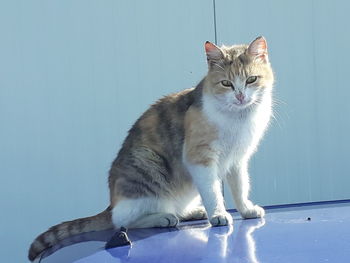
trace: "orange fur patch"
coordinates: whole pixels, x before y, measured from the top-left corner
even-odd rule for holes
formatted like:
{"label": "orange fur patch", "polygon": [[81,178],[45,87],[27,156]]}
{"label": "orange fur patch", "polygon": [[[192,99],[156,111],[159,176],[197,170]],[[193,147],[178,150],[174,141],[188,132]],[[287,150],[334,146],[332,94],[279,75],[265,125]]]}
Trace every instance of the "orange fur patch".
{"label": "orange fur patch", "polygon": [[209,166],[215,159],[216,151],[211,147],[211,143],[217,138],[217,132],[216,127],[209,123],[207,119],[199,109],[194,107],[191,107],[186,114],[185,119],[185,152],[187,160],[192,163],[197,164],[201,164],[205,166]]}

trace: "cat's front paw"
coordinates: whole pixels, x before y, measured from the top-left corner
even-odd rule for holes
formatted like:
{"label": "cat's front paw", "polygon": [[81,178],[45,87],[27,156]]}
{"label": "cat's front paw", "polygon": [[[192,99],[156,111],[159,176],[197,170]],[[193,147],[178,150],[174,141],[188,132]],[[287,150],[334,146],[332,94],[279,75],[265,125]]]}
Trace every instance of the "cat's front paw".
{"label": "cat's front paw", "polygon": [[246,209],[243,211],[241,211],[241,214],[244,219],[248,219],[264,217],[265,213],[265,210],[261,207],[257,205],[254,205],[253,207]]}
{"label": "cat's front paw", "polygon": [[212,226],[222,226],[226,225],[231,224],[233,220],[232,221],[232,216],[228,213],[226,212],[224,212],[219,214],[215,214],[210,218],[210,222]]}

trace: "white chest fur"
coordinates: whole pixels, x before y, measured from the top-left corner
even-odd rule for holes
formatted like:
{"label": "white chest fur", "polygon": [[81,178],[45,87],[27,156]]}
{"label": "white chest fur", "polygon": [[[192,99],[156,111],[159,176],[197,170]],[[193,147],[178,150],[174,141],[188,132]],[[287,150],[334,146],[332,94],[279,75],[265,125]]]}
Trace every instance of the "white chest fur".
{"label": "white chest fur", "polygon": [[216,140],[212,142],[212,146],[218,153],[218,160],[219,168],[222,172],[229,171],[233,164],[239,165],[240,162],[248,160],[255,150],[269,122],[271,114],[271,96],[266,96],[263,101],[252,110],[244,111],[228,111],[226,112],[218,109],[210,98],[203,96],[203,109],[205,114],[210,122],[215,125],[218,133],[218,136]]}

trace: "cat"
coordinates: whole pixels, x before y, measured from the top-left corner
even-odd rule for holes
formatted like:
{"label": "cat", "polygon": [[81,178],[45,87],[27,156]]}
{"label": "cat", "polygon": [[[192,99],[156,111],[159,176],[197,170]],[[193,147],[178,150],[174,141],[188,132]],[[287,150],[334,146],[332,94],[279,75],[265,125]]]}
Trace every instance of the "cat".
{"label": "cat", "polygon": [[98,215],[62,223],[51,228],[37,237],[31,245],[28,257],[33,261],[41,252],[68,237],[87,232],[104,230],[123,226],[128,228],[173,227],[177,225],[179,220],[208,219],[212,226],[232,224],[232,216],[226,211],[221,186],[222,180],[226,180],[231,190],[237,209],[244,218],[252,218],[263,217],[265,213],[263,208],[249,201],[249,186],[248,163],[250,158],[255,151],[269,123],[272,112],[272,91],[274,76],[268,57],[267,44],[264,37],[258,37],[248,45],[218,46],[210,42],[204,43],[208,65],[208,73],[195,88],[187,89],[160,99],[141,116],[132,127],[109,171],[110,206]]}

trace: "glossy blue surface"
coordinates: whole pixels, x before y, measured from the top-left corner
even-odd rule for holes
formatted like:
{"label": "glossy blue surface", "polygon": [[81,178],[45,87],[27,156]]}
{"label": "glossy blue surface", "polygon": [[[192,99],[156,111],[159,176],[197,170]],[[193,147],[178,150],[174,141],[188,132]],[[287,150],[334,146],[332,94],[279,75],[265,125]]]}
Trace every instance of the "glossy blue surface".
{"label": "glossy blue surface", "polygon": [[350,257],[350,203],[343,203],[276,209],[268,210],[265,219],[241,220],[237,213],[233,213],[235,220],[233,226],[212,228],[203,221],[180,224],[179,229],[142,229],[129,231],[129,236],[133,243],[131,247],[121,247],[108,250],[103,250],[104,242],[98,241],[81,243],[64,248],[41,260],[42,263],[67,262],[85,263],[94,262],[138,262],[179,262],[183,263],[204,262],[266,262],[271,263],[276,262],[281,263],[296,262],[300,263],[307,262],[347,262]]}

